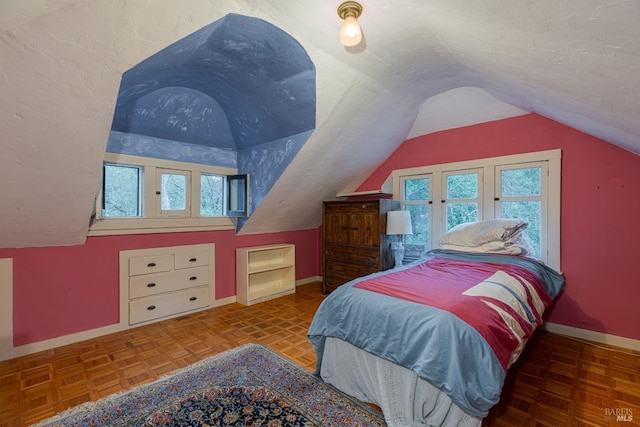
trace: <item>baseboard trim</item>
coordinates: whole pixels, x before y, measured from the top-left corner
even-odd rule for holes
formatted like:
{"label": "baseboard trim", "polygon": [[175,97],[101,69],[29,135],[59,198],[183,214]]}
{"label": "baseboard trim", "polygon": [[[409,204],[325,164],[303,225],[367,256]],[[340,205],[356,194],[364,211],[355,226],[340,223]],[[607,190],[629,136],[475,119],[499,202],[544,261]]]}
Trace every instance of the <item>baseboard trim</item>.
{"label": "baseboard trim", "polygon": [[[7,360],[58,347],[71,344],[124,330],[131,329],[126,325],[118,323],[111,325],[58,337],[7,349],[3,349],[0,353],[0,361]],[[237,302],[236,295],[214,301],[211,308],[219,307]],[[313,276],[308,278],[302,279],[296,281],[296,286],[309,283],[316,281],[321,281],[321,276]]]}
{"label": "baseboard trim", "polygon": [[640,340],[633,339],[619,336],[572,327],[553,323],[545,322],[542,328],[552,333],[581,339],[614,346],[629,349],[636,351],[640,351]]}
{"label": "baseboard trim", "polygon": [[9,358],[14,358],[62,346],[71,344],[105,335],[127,329],[122,327],[119,323],[85,331],[46,340],[15,347],[12,350],[12,356]]}
{"label": "baseboard trim", "polygon": [[316,282],[321,282],[322,280],[322,276],[312,276],[307,278],[296,280],[295,284],[297,285],[295,286],[300,286],[306,284]]}

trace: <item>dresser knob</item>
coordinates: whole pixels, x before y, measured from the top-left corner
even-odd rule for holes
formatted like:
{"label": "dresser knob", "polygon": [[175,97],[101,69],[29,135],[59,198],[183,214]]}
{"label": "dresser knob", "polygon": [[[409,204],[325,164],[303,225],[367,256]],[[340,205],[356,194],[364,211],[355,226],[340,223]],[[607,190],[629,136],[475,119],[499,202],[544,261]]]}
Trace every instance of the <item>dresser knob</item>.
{"label": "dresser knob", "polygon": [[190,257],[189,262],[196,262],[197,260],[197,258],[191,258]]}
{"label": "dresser knob", "polygon": [[193,276],[189,278],[189,280],[194,281],[198,278],[195,276]]}
{"label": "dresser knob", "polygon": [[192,297],[191,296],[190,301],[196,301],[197,299],[197,297]]}
{"label": "dresser knob", "polygon": [[150,263],[149,264],[148,262],[147,267],[155,267],[156,265],[156,263],[152,262]]}
{"label": "dresser knob", "polygon": [[153,305],[149,306],[148,305],[147,310],[153,310],[157,307]]}
{"label": "dresser knob", "polygon": [[148,283],[147,286],[148,288],[152,288],[156,286],[156,284],[154,283]]}

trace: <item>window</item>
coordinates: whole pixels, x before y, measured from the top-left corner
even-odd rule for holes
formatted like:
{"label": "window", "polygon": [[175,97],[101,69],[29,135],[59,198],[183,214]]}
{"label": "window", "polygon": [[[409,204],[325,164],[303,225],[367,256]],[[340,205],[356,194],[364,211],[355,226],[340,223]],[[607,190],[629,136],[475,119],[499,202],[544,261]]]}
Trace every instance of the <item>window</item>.
{"label": "window", "polygon": [[445,207],[446,219],[444,223],[447,228],[441,231],[443,233],[460,224],[470,222],[474,222],[481,218],[480,191],[480,171],[457,171],[455,172],[446,172],[442,181],[445,197],[441,202]]}
{"label": "window", "polygon": [[438,237],[458,224],[493,218],[521,218],[529,223],[524,235],[534,250],[534,256],[559,270],[560,266],[560,150],[549,151],[406,169],[393,171],[394,198],[401,201],[402,208],[410,211],[414,235],[404,236],[405,244],[424,244],[430,249],[436,248]]}
{"label": "window", "polygon": [[200,175],[201,180],[200,189],[201,193],[200,194],[200,216],[223,216],[224,214],[225,177],[221,175],[207,174],[204,173]]}
{"label": "window", "polygon": [[410,211],[413,234],[404,236],[405,243],[410,244],[424,244],[429,245],[430,227],[430,215],[432,203],[430,201],[430,197],[431,191],[430,187],[432,182],[431,175],[417,175],[419,176],[405,177],[402,178],[402,185],[404,197],[403,205],[405,210]]}
{"label": "window", "polygon": [[142,172],[140,167],[128,165],[124,165],[105,163],[103,170],[103,183],[102,202],[105,216],[116,217],[137,217],[142,215],[140,200],[140,196],[142,188],[141,181]]}
{"label": "window", "polygon": [[547,176],[545,162],[522,165],[496,166],[496,192],[495,216],[499,218],[518,218],[528,221],[528,226],[523,233],[535,252],[533,256],[539,259],[544,252],[542,234],[542,220],[547,214],[542,210],[546,208],[543,198],[543,188],[547,188],[543,178]]}
{"label": "window", "polygon": [[100,235],[231,229],[235,228],[235,221],[232,217],[247,216],[249,204],[248,175],[237,175],[235,169],[107,153],[103,167],[103,177],[100,197],[97,198],[97,220],[90,225],[89,235]]}
{"label": "window", "polygon": [[156,182],[158,186],[156,193],[159,197],[159,216],[164,217],[186,217],[190,216],[190,172],[185,171],[161,169],[157,169],[157,177]]}
{"label": "window", "polygon": [[246,216],[248,211],[249,204],[248,193],[249,184],[247,175],[235,175],[227,178],[228,192],[227,215],[232,216]]}

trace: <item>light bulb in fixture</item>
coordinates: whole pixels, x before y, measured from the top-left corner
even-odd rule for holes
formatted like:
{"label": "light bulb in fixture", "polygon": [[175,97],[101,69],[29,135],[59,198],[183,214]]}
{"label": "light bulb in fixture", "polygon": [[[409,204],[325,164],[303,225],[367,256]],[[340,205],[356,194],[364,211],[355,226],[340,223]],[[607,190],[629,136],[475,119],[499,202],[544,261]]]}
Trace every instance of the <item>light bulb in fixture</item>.
{"label": "light bulb in fixture", "polygon": [[362,32],[357,19],[362,12],[362,6],[358,3],[354,1],[348,1],[341,4],[338,8],[338,14],[344,21],[340,29],[340,43],[346,47],[354,46],[360,43],[362,39]]}

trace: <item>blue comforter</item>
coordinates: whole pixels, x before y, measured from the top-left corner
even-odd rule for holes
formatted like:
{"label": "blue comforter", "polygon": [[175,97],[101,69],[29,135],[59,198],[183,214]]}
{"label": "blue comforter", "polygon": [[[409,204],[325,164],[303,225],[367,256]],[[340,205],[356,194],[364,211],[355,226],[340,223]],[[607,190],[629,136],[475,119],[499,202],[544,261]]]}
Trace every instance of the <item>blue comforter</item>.
{"label": "blue comforter", "polygon": [[[320,373],[325,337],[335,337],[377,356],[410,369],[445,393],[461,408],[473,416],[485,417],[490,408],[498,402],[506,373],[493,351],[481,334],[458,317],[445,310],[363,289],[355,288],[355,284],[370,278],[387,274],[388,270],[355,280],[340,287],[330,294],[320,306],[308,331],[308,336],[314,347],[317,357],[316,375]],[[464,253],[452,251],[435,250],[429,252],[427,257],[447,257],[452,259],[516,265],[527,269],[539,277],[550,298],[555,298],[564,285],[564,278],[555,271],[532,259],[512,256]],[[424,259],[392,271],[407,269],[424,261]]]}

